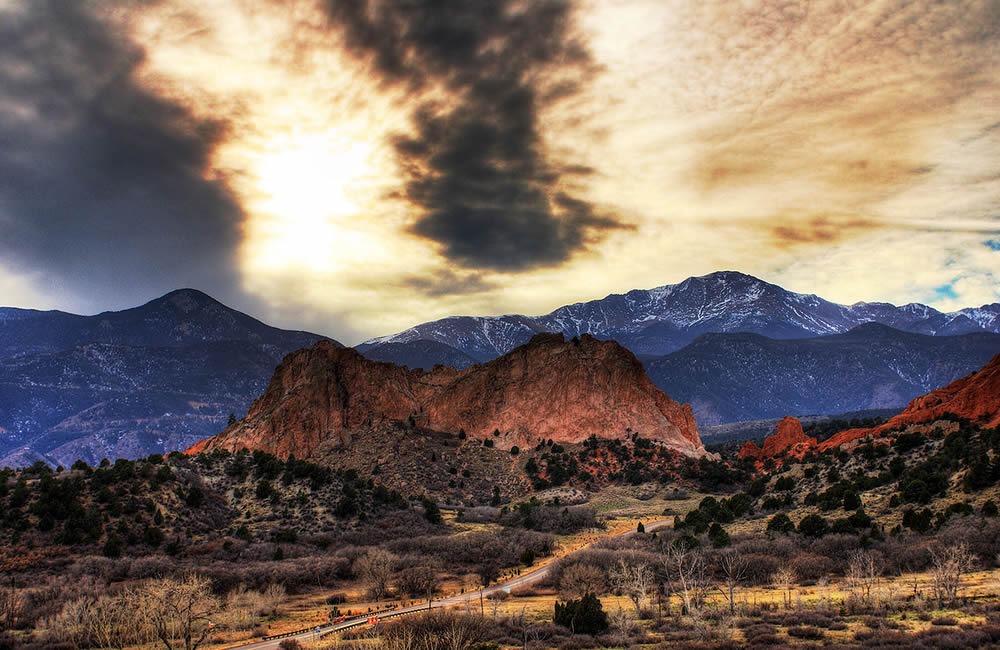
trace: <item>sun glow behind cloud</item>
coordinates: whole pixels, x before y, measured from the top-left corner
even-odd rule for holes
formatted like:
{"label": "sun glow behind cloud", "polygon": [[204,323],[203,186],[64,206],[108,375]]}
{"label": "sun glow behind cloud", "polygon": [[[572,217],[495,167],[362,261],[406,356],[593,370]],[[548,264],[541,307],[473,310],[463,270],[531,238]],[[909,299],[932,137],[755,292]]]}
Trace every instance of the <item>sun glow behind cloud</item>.
{"label": "sun glow behind cloud", "polygon": [[246,213],[239,256],[244,289],[284,309],[297,301],[309,301],[329,314],[348,309],[331,295],[359,299],[369,288],[351,286],[351,277],[391,276],[425,267],[434,254],[427,242],[398,234],[412,217],[406,204],[391,199],[401,176],[392,152],[390,139],[409,130],[407,107],[411,98],[399,89],[377,87],[363,67],[345,56],[337,39],[322,28],[325,19],[317,3],[301,2],[278,6],[233,3],[212,3],[178,13],[168,4],[136,14],[134,28],[146,42],[156,42],[144,69],[149,82],[180,98],[198,114],[225,120],[227,135],[214,153],[213,167],[224,174]]}
{"label": "sun glow behind cloud", "polygon": [[247,224],[244,245],[244,264],[249,272],[289,271],[331,273],[345,264],[379,256],[379,243],[350,228],[362,213],[364,197],[358,196],[370,188],[363,185],[371,176],[371,147],[362,142],[338,141],[336,134],[307,134],[275,139],[274,144],[248,154],[251,197],[245,205],[254,218]]}

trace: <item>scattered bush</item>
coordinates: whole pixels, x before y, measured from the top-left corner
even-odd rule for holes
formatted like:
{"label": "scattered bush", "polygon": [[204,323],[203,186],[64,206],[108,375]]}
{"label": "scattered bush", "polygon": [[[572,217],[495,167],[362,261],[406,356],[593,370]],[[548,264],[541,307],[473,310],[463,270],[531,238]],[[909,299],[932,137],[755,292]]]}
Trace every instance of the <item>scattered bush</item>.
{"label": "scattered bush", "polygon": [[601,601],[593,594],[587,594],[577,600],[570,600],[564,603],[555,602],[554,619],[555,623],[569,629],[575,633],[593,634],[602,632],[608,629],[609,625],[607,613],[603,609]]}
{"label": "scattered bush", "polygon": [[824,638],[824,631],[818,628],[810,626],[795,626],[787,629],[788,635],[795,638],[811,640],[818,640]]}
{"label": "scattered bush", "polygon": [[803,518],[800,522],[798,528],[798,532],[803,535],[809,537],[821,537],[826,534],[829,529],[829,524],[823,517],[817,514],[811,514]]}

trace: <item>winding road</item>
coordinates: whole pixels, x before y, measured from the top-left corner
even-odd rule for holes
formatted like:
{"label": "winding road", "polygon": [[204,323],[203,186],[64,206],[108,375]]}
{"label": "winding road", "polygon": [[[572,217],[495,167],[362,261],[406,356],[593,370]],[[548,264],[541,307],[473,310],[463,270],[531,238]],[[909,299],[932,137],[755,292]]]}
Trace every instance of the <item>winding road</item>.
{"label": "winding road", "polygon": [[[381,621],[427,610],[431,608],[446,608],[486,598],[491,594],[500,591],[508,591],[538,583],[547,577],[555,562],[507,581],[495,584],[480,590],[472,591],[413,606],[385,611],[378,616]],[[277,650],[282,641],[289,639],[308,641],[340,631],[362,626],[368,624],[369,613],[340,623],[323,625],[283,636],[231,647],[236,648],[258,650]],[[646,532],[651,532],[672,523],[672,518],[644,524]],[[637,533],[634,528],[615,535],[603,538],[601,541],[618,537],[628,537]],[[565,556],[570,557],[600,542],[594,542]]]}

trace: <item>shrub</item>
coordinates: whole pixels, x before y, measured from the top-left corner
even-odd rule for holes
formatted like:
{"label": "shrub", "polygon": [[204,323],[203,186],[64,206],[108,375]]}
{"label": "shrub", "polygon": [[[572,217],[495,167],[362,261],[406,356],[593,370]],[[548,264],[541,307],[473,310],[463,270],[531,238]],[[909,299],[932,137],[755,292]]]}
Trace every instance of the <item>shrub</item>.
{"label": "shrub", "polygon": [[788,635],[796,638],[814,640],[822,639],[824,636],[824,632],[818,628],[810,626],[796,626],[787,629]]}
{"label": "shrub", "polygon": [[421,502],[424,508],[424,516],[427,521],[432,524],[440,524],[442,520],[440,510],[436,502],[426,496],[422,498]]}
{"label": "shrub", "polygon": [[143,537],[143,541],[150,546],[157,547],[163,542],[164,534],[161,529],[155,526],[147,526],[144,531]]}
{"label": "shrub", "polygon": [[829,524],[823,517],[817,514],[812,514],[803,518],[800,522],[798,528],[798,532],[803,535],[809,537],[821,537],[826,534],[829,529]]}
{"label": "shrub", "polygon": [[766,639],[774,637],[777,633],[777,628],[773,625],[765,623],[754,623],[744,629],[744,638],[750,643],[756,643],[760,639]]}
{"label": "shrub", "polygon": [[844,511],[851,511],[858,510],[862,505],[861,499],[855,491],[849,491],[844,493],[842,503]]}
{"label": "shrub", "polygon": [[795,529],[795,525],[786,513],[780,513],[773,516],[769,521],[767,527],[767,532],[786,533],[794,532]]}
{"label": "shrub", "polygon": [[728,546],[730,542],[730,536],[724,528],[719,523],[713,523],[708,532],[708,536],[714,548],[722,548]]}
{"label": "shrub", "polygon": [[912,509],[906,509],[903,514],[902,525],[915,531],[921,533],[927,532],[930,529],[933,516],[932,512],[928,507],[919,512]]}
{"label": "shrub", "polygon": [[205,501],[205,496],[202,490],[197,486],[192,486],[185,499],[186,505],[191,508],[196,509],[202,506]]}
{"label": "shrub", "polygon": [[791,564],[791,568],[803,583],[815,583],[819,578],[829,575],[835,571],[836,565],[834,561],[824,555],[816,553],[804,553],[793,557]]}
{"label": "shrub", "polygon": [[[468,648],[484,640],[486,636],[486,622],[479,617],[467,616],[445,611],[432,611],[422,615],[408,616],[388,622],[381,634],[381,640],[388,648],[409,647],[437,647],[436,642],[446,638],[461,640],[462,645],[455,646]],[[413,645],[402,645],[408,642]]]}
{"label": "shrub", "polygon": [[103,555],[110,558],[117,558],[121,556],[123,548],[123,543],[116,533],[111,533],[108,537],[102,549]]}
{"label": "shrub", "polygon": [[768,583],[772,574],[778,569],[778,561],[773,555],[761,553],[749,553],[741,555],[746,565],[745,581],[751,585],[762,585]]}
{"label": "shrub", "polygon": [[576,600],[570,600],[565,603],[555,602],[554,619],[555,623],[569,629],[574,633],[595,634],[607,630],[609,626],[607,613],[603,609],[601,601],[593,594],[587,594]]}
{"label": "shrub", "polygon": [[776,510],[782,508],[782,502],[777,498],[773,496],[768,496],[763,502],[761,507],[765,510]]}
{"label": "shrub", "polygon": [[774,488],[777,491],[788,491],[793,490],[795,486],[795,480],[788,476],[784,476],[779,478],[775,481]]}

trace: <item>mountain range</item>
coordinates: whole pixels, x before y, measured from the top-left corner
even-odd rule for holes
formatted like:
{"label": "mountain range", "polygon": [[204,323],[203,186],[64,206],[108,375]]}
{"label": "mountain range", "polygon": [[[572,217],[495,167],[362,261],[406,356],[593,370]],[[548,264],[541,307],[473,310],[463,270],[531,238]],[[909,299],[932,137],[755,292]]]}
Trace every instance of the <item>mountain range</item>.
{"label": "mountain range", "polygon": [[788,415],[833,415],[853,411],[901,407],[913,398],[975,370],[1000,350],[1000,302],[945,314],[924,304],[857,303],[843,306],[816,296],[791,292],[743,273],[721,271],[672,285],[611,295],[603,299],[563,306],[544,316],[455,317],[424,323],[398,333],[366,341],[356,348],[370,358],[425,369],[439,364],[462,368],[494,358],[546,330],[571,336],[589,333],[598,338],[616,340],[642,359],[653,382],[678,401],[691,403],[699,426],[776,418]]}
{"label": "mountain range", "polygon": [[743,273],[722,271],[699,277],[691,277],[678,284],[609,295],[603,299],[567,305],[541,316],[508,315],[493,317],[456,316],[417,325],[402,332],[365,341],[355,349],[372,358],[429,368],[438,363],[481,362],[493,359],[528,341],[537,332],[560,332],[569,337],[588,333],[600,339],[615,339],[642,359],[663,356],[684,347],[703,333],[746,332],[778,339],[795,339],[842,333],[868,322],[880,323],[902,331],[930,335],[958,335],[981,331],[1000,333],[1000,302],[944,314],[924,304],[913,303],[898,307],[890,304],[860,302],[849,306],[832,303],[815,295],[795,293]]}
{"label": "mountain range", "polygon": [[750,333],[714,333],[702,335],[681,350],[646,362],[646,370],[654,383],[676,400],[691,403],[698,425],[706,426],[743,421],[779,418],[788,415],[827,415],[902,407],[914,398],[942,386],[981,367],[1000,351],[1000,334],[981,332],[952,336],[931,336],[901,331],[875,322],[860,325],[844,333],[803,339],[776,339]]}
{"label": "mountain range", "polygon": [[[438,364],[462,370],[497,359],[543,332],[557,332],[569,339],[591,333],[597,339],[615,339],[639,358],[656,386],[678,401],[691,403],[698,425],[903,406],[913,398],[975,370],[1000,349],[1000,303],[946,313],[918,304],[859,303],[847,306],[788,291],[743,273],[719,272],[675,284],[564,306],[544,316],[456,317],[425,323],[393,335],[368,341],[355,348],[369,359],[429,370]],[[133,309],[90,316],[0,307],[0,465],[25,465],[40,459],[67,465],[80,457],[94,464],[104,457],[134,457],[186,447],[225,428],[230,413],[241,416],[267,387],[274,368],[286,354],[324,339],[322,335],[272,328],[193,289],[181,289]]]}
{"label": "mountain range", "polygon": [[183,288],[134,309],[83,316],[57,311],[43,311],[0,308],[0,466],[29,464],[40,459],[67,465],[79,458],[95,464],[103,458],[134,457],[183,448],[224,428],[230,413],[242,414],[265,388],[273,370],[285,354],[327,338],[313,333],[276,329],[224,305],[200,291]]}

